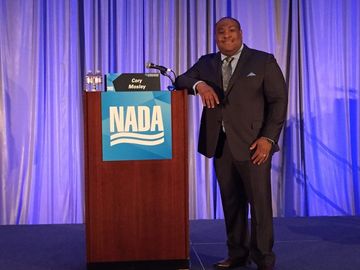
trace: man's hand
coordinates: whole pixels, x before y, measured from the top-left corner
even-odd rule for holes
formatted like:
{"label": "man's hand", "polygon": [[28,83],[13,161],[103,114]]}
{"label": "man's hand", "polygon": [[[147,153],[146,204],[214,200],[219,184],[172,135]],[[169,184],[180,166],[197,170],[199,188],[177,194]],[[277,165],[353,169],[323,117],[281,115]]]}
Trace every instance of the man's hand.
{"label": "man's hand", "polygon": [[219,104],[219,100],[218,97],[213,88],[204,82],[200,82],[197,86],[196,84],[196,90],[200,96],[202,100],[203,105],[207,107],[208,108],[214,108],[216,104]]}
{"label": "man's hand", "polygon": [[261,137],[255,141],[250,147],[250,150],[256,149],[254,153],[251,158],[253,163],[259,165],[265,162],[269,157],[272,146],[272,145],[268,140],[268,139],[264,137]]}

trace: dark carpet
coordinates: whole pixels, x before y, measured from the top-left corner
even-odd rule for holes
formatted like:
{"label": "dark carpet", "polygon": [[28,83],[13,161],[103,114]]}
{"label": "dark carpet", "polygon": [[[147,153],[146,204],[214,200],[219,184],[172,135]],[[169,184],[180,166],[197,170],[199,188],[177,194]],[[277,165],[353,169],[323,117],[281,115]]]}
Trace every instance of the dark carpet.
{"label": "dark carpet", "polygon": [[[276,270],[355,270],[360,269],[360,217],[315,217],[313,218],[275,218],[275,243],[274,250],[277,256]],[[24,225],[0,226],[0,270],[86,270],[85,255],[85,225],[76,225]],[[224,224],[223,220],[197,220],[190,222],[190,259],[191,269],[213,269],[213,263],[225,257],[226,253]],[[257,269],[253,263],[250,267],[234,268],[246,270]]]}

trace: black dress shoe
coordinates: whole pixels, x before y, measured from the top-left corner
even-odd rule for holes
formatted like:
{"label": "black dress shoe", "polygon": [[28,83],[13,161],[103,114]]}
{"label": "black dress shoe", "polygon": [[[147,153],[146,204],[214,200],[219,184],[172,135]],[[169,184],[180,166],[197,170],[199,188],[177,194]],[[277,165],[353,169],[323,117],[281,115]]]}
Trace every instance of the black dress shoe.
{"label": "black dress shoe", "polygon": [[251,263],[250,259],[246,258],[230,258],[230,257],[215,263],[215,266],[220,269],[228,269],[236,267],[250,265]]}

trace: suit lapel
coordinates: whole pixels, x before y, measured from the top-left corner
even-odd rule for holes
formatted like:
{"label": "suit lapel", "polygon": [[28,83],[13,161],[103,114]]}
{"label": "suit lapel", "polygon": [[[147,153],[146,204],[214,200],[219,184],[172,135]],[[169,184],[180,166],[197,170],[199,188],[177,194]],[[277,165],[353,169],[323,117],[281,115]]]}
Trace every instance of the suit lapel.
{"label": "suit lapel", "polygon": [[222,73],[221,68],[222,64],[221,59],[221,55],[219,51],[214,58],[214,61],[212,63],[213,67],[216,72],[216,84],[218,85],[222,85]]}
{"label": "suit lapel", "polygon": [[[221,66],[222,68],[221,55],[219,51],[218,53],[216,53],[211,63],[211,70],[213,70],[216,72],[211,74],[216,77],[213,78],[216,85],[221,86],[222,84],[222,71]],[[224,97],[224,92],[219,89],[215,89],[215,90],[221,99]]]}
{"label": "suit lapel", "polygon": [[225,97],[226,96],[229,94],[233,87],[235,82],[237,81],[239,76],[243,75],[244,68],[243,68],[245,64],[249,58],[251,54],[251,51],[245,44],[241,54],[234,72],[233,73],[230,79],[227,90],[225,93]]}

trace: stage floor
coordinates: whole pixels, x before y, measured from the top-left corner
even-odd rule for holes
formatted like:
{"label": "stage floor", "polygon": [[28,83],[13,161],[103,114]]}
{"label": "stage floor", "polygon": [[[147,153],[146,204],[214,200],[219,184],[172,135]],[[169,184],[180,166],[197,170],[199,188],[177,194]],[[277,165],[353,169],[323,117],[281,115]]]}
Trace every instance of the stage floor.
{"label": "stage floor", "polygon": [[[353,270],[360,269],[360,217],[316,217],[312,218],[274,218],[275,232],[275,243],[274,250],[277,256],[276,270]],[[0,226],[0,270],[86,270],[85,255],[85,228],[83,224],[74,225],[22,225]],[[206,269],[214,269],[212,264],[226,256],[224,220],[197,220],[190,222],[190,257],[191,269],[197,270]],[[257,269],[253,263],[250,267],[235,268],[247,270]]]}

